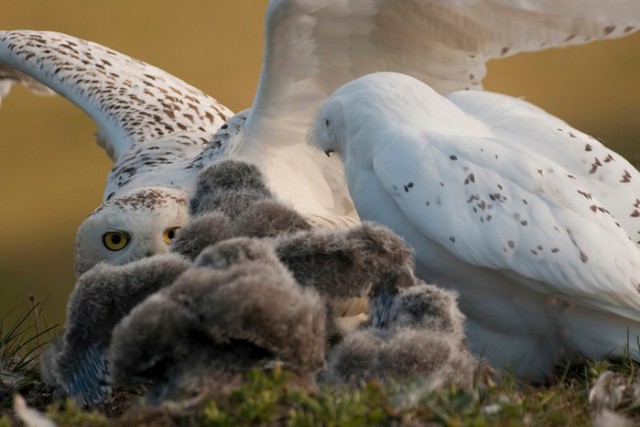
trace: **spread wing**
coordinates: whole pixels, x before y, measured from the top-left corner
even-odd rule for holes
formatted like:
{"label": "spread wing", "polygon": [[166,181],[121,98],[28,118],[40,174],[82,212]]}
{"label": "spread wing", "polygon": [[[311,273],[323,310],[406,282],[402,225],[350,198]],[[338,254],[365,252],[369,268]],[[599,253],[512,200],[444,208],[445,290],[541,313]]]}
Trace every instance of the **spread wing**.
{"label": "spread wing", "polygon": [[[616,220],[582,183],[553,161],[496,139],[440,134],[426,130],[399,126],[392,133],[382,133],[380,137],[395,142],[373,152],[373,173],[375,178],[393,200],[392,205],[370,204],[368,213],[358,211],[364,217],[392,215],[393,222],[408,223],[414,226],[428,239],[436,242],[467,263],[505,272],[505,279],[517,285],[534,286],[539,291],[553,295],[564,295],[569,301],[589,307],[616,313],[631,319],[640,320],[640,295],[636,286],[640,281],[640,253]],[[419,247],[415,247],[418,263],[425,252]],[[400,209],[394,214],[378,212],[392,209]]]}
{"label": "spread wing", "polygon": [[489,59],[553,47],[584,43],[592,40],[618,37],[640,29],[640,3],[636,0],[404,0],[271,0],[267,9],[264,61],[258,91],[247,123],[249,137],[267,136],[275,141],[301,140],[319,103],[340,86],[362,75],[378,71],[396,71],[416,77],[442,93],[468,88],[481,89],[481,81],[486,72],[485,64]]}
{"label": "spread wing", "polygon": [[14,31],[0,31],[0,98],[8,93],[12,84],[19,83],[39,92],[55,91],[68,99],[92,117],[99,127],[98,141],[115,162],[140,144],[175,134],[187,135],[192,143],[204,144],[232,113],[214,99],[179,79],[155,67],[94,43],[63,34],[51,32],[18,30]]}
{"label": "spread wing", "polygon": [[584,197],[593,196],[605,205],[636,244],[640,246],[640,173],[625,158],[610,150],[595,138],[571,127],[565,122],[524,100],[490,92],[456,92],[446,96],[468,114],[488,124],[494,133],[506,144],[516,145],[552,159],[590,189]]}

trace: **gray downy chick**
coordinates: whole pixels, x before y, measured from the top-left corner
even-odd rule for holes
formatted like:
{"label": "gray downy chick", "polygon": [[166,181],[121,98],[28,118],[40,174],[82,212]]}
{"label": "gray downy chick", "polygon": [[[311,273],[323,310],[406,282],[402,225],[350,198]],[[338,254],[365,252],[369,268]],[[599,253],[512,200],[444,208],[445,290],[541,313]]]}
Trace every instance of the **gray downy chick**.
{"label": "gray downy chick", "polygon": [[249,163],[233,160],[225,160],[213,164],[199,174],[196,183],[196,188],[189,202],[190,216],[195,217],[208,212],[219,211],[233,220],[245,211],[252,204],[259,200],[270,199],[273,195],[266,185],[262,174],[256,166]]}
{"label": "gray downy chick", "polygon": [[[328,301],[331,308],[332,333],[343,335],[358,327],[367,317],[362,318],[359,314],[369,312],[370,319],[377,327],[386,325],[393,298],[400,290],[413,285],[418,280],[413,276],[414,264],[412,251],[400,238],[385,227],[366,222],[359,226],[343,230],[316,230],[280,237],[274,241],[279,258],[301,285],[316,288]],[[350,323],[344,321],[353,318],[357,321]]]}
{"label": "gray downy chick", "polygon": [[326,316],[323,302],[315,290],[299,286],[278,260],[271,246],[264,241],[238,237],[209,247],[197,258],[194,266],[179,277],[173,285],[151,296],[131,312],[114,330],[110,353],[115,384],[125,384],[133,381],[151,383],[157,386],[152,396],[159,401],[182,395],[185,389],[191,391],[207,386],[216,387],[215,383],[253,367],[267,367],[279,363],[296,374],[303,383],[313,384],[315,373],[324,366]]}
{"label": "gray downy chick", "polygon": [[43,366],[50,371],[45,374],[63,387],[66,392],[83,406],[91,405],[103,402],[111,389],[109,364],[105,353],[109,345],[113,327],[134,307],[149,295],[170,284],[184,271],[190,266],[189,262],[174,253],[147,258],[124,265],[116,266],[102,263],[97,265],[80,277],[68,302],[67,311],[67,323],[60,351],[51,358],[53,363],[48,362]]}
{"label": "gray downy chick", "polygon": [[357,331],[349,335],[330,352],[327,379],[334,382],[357,382],[377,378],[385,380],[400,380],[417,377],[429,378],[439,384],[453,384],[463,387],[470,387],[479,361],[470,353],[464,334],[464,317],[457,306],[455,293],[422,283],[413,287],[401,290],[389,311],[389,323],[386,328],[372,327]]}

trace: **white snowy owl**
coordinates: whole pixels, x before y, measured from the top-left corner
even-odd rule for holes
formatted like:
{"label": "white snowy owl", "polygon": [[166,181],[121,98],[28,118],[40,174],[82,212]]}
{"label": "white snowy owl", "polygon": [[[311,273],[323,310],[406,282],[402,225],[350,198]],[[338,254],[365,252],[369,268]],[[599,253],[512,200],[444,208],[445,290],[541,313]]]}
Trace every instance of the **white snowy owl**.
{"label": "white snowy owl", "polygon": [[[459,89],[480,89],[488,59],[556,46],[575,44],[629,34],[640,26],[640,5],[636,0],[590,0],[586,1],[528,0],[513,3],[501,0],[352,0],[270,0],[267,10],[264,61],[258,89],[252,107],[231,119],[201,154],[202,145],[226,118],[229,112],[209,97],[157,69],[88,42],[55,33],[19,31],[0,33],[0,64],[5,82],[0,81],[0,95],[6,93],[12,81],[35,83],[15,76],[25,75],[71,99],[98,122],[101,142],[116,162],[107,187],[105,203],[92,218],[102,215],[110,219],[105,224],[89,219],[80,229],[77,246],[78,273],[99,261],[122,262],[163,250],[162,237],[170,238],[173,228],[181,224],[183,198],[195,170],[223,156],[236,156],[257,164],[263,170],[274,192],[318,225],[335,226],[357,223],[357,215],[347,191],[340,161],[327,157],[306,145],[304,136],[317,108],[335,89],[353,79],[374,71],[396,71],[413,75],[443,93]],[[164,214],[155,208],[161,199],[165,203]],[[120,209],[123,214],[111,215],[111,211]]]}
{"label": "white snowy owl", "polygon": [[361,218],[387,225],[414,247],[419,277],[459,291],[461,308],[467,317],[468,336],[474,350],[498,368],[513,367],[520,377],[539,380],[557,364],[577,355],[595,359],[624,356],[627,343],[633,359],[640,360],[640,349],[636,344],[640,326],[640,173],[622,157],[607,149],[601,143],[523,100],[487,92],[461,91],[442,96],[422,82],[400,73],[375,73],[350,82],[335,92],[319,111],[308,138],[321,151],[337,153],[344,162],[349,190]]}

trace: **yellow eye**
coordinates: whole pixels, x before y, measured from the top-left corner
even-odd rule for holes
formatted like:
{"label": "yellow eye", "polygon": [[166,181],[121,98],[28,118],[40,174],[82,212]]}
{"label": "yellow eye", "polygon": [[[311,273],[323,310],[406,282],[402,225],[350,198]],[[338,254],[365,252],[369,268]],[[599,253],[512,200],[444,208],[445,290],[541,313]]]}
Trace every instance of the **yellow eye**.
{"label": "yellow eye", "polygon": [[114,231],[112,232],[108,232],[103,235],[103,243],[106,248],[112,251],[119,251],[125,248],[128,244],[130,240],[130,237],[127,233],[119,231]]}
{"label": "yellow eye", "polygon": [[170,242],[177,236],[177,232],[181,228],[176,226],[176,227],[167,228],[163,233],[163,239],[166,244],[170,244]]}

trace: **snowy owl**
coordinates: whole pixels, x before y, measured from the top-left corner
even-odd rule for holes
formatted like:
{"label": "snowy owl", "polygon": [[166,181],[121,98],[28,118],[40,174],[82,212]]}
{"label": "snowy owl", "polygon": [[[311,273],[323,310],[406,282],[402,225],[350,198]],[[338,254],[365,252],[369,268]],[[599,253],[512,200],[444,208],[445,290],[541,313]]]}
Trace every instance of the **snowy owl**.
{"label": "snowy owl", "polygon": [[456,92],[443,96],[415,78],[399,73],[373,73],[349,83],[337,90],[320,109],[308,136],[311,143],[326,153],[336,152],[344,163],[349,191],[361,218],[382,223],[406,239],[415,250],[418,275],[425,280],[458,290],[462,309],[468,320],[468,336],[475,352],[484,356],[498,368],[513,367],[520,377],[536,380],[551,372],[555,364],[577,355],[590,358],[623,357],[627,342],[632,356],[640,361],[636,338],[640,333],[640,250],[636,244],[640,230],[640,173],[624,159],[592,138],[523,100],[486,92]]}
{"label": "snowy owl", "polygon": [[487,60],[522,52],[628,35],[640,27],[640,4],[635,0],[605,0],[577,2],[549,0],[528,0],[511,3],[500,0],[402,0],[271,0],[267,8],[264,59],[258,90],[251,108],[231,118],[201,153],[202,146],[231,113],[213,99],[160,70],[98,45],[60,34],[28,31],[0,32],[0,98],[7,93],[11,84],[17,81],[40,91],[48,87],[70,99],[93,117],[100,127],[99,141],[116,162],[108,181],[104,203],[80,229],[77,246],[78,273],[99,261],[121,263],[152,253],[166,251],[165,243],[183,221],[183,199],[193,178],[192,172],[224,156],[237,156],[260,166],[277,196],[305,215],[314,225],[337,226],[359,222],[346,188],[341,164],[336,157],[328,158],[305,145],[304,135],[318,107],[335,89],[353,79],[375,71],[397,71],[415,76],[441,93],[462,89],[481,89]]}
{"label": "snowy owl", "polygon": [[49,87],[76,104],[95,120],[99,128],[97,140],[115,163],[109,175],[102,204],[80,225],[76,240],[76,274],[80,274],[102,261],[121,264],[153,254],[166,252],[177,230],[186,222],[188,190],[196,172],[189,166],[215,132],[232,114],[230,110],[195,88],[159,69],[94,43],[57,33],[30,31],[0,32],[0,79],[0,96],[7,93],[13,81],[45,94]]}

